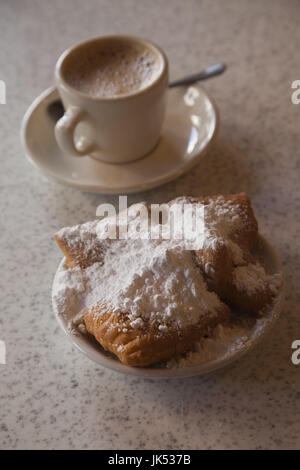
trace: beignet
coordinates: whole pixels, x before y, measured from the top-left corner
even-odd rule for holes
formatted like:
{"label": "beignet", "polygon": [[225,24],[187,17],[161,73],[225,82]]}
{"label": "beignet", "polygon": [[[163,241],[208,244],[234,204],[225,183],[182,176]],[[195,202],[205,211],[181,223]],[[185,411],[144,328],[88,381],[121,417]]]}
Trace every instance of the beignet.
{"label": "beignet", "polygon": [[[194,343],[218,324],[227,321],[231,315],[228,305],[236,307],[243,312],[256,314],[268,305],[276,292],[276,279],[266,274],[263,268],[252,254],[252,248],[257,239],[258,227],[248,196],[243,193],[238,195],[177,198],[167,204],[167,212],[174,204],[204,207],[203,229],[204,239],[200,237],[195,249],[188,249],[184,243],[176,239],[166,240],[161,236],[155,239],[139,237],[131,239],[98,238],[102,228],[111,223],[109,218],[99,227],[99,220],[60,230],[54,237],[64,254],[69,269],[79,269],[85,281],[88,301],[83,313],[84,322],[88,332],[93,335],[103,348],[115,354],[123,363],[134,366],[146,366],[169,359],[192,348]],[[130,230],[135,227],[139,210],[143,205],[144,221],[148,223],[150,210],[146,203],[128,208]],[[145,235],[150,228],[139,225],[139,234]],[[161,228],[161,221],[156,228]]]}

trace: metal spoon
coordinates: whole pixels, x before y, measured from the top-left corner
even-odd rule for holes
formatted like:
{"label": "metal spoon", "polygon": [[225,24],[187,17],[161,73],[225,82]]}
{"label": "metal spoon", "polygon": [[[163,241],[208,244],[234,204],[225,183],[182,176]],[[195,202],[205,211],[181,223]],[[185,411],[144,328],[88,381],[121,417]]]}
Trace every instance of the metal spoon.
{"label": "metal spoon", "polygon": [[211,77],[218,75],[222,73],[226,70],[226,64],[221,62],[213,65],[196,74],[191,75],[175,81],[169,83],[169,88],[186,85],[190,85],[198,81],[210,78]]}
{"label": "metal spoon", "polygon": [[[226,69],[226,65],[222,62],[213,65],[196,74],[191,75],[175,81],[169,83],[169,88],[180,86],[185,86],[190,85],[198,81],[204,80],[223,73]],[[49,104],[47,109],[48,113],[53,120],[56,121],[62,117],[65,111],[62,103],[60,99],[59,99]]]}

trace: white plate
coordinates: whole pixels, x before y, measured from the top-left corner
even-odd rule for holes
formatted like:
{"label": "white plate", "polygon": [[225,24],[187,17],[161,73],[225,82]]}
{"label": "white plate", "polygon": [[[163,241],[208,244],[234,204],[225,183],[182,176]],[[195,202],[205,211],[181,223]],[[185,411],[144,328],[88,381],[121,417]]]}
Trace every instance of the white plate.
{"label": "white plate", "polygon": [[[232,337],[232,345],[229,344],[226,349],[216,347],[215,352],[209,359],[196,365],[177,368],[155,367],[147,367],[142,368],[123,365],[119,360],[109,353],[104,350],[94,339],[91,335],[82,334],[78,331],[71,331],[68,325],[70,321],[78,312],[72,312],[72,316],[66,317],[59,314],[53,297],[53,308],[59,324],[73,344],[82,352],[92,360],[100,365],[119,372],[136,376],[147,378],[178,378],[201,375],[224,367],[242,356],[255,346],[266,334],[279,316],[282,307],[284,295],[284,286],[282,282],[282,286],[275,299],[272,305],[263,316],[256,320],[251,321],[246,332],[243,333],[243,340],[242,342],[240,336]],[[274,273],[281,272],[281,266],[276,254],[270,245],[261,235],[256,250],[256,254],[268,273]],[[53,292],[55,289],[58,274],[64,267],[64,258],[58,268],[53,285]],[[237,347],[231,347],[234,343],[240,345]]]}
{"label": "white plate", "polygon": [[61,183],[87,191],[108,194],[130,193],[149,189],[170,181],[186,172],[204,156],[216,136],[218,127],[218,114],[216,106],[204,90],[197,86],[188,88],[182,87],[169,90],[168,99],[168,106],[161,139],[159,143],[152,153],[141,159],[127,164],[108,164],[97,161],[87,156],[78,158],[62,153],[56,143],[54,132],[55,122],[47,110],[49,105],[60,98],[56,89],[52,87],[42,93],[32,104],[24,116],[21,132],[23,146],[27,157],[34,166],[45,175],[53,178]]}

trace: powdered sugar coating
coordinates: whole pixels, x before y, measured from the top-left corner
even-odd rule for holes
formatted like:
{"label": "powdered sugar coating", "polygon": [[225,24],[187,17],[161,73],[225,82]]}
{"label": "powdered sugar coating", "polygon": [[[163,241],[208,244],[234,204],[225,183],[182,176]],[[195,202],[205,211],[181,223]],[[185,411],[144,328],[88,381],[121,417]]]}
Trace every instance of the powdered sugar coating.
{"label": "powdered sugar coating", "polygon": [[205,219],[212,237],[213,237],[213,234],[220,236],[225,239],[228,239],[233,232],[237,230],[241,230],[247,222],[246,214],[246,210],[241,204],[233,204],[231,200],[227,200],[222,196],[220,196],[215,199],[211,199],[205,206]]}
{"label": "powdered sugar coating", "polygon": [[200,339],[199,342],[195,343],[191,351],[167,362],[167,367],[172,369],[177,368],[203,364],[210,361],[219,360],[225,360],[233,356],[248,346],[259,337],[268,324],[269,318],[250,319],[246,318],[234,317],[225,325],[219,324],[209,335]]}
{"label": "powdered sugar coating", "polygon": [[254,264],[252,263],[245,266],[240,266],[236,267],[233,271],[233,282],[237,289],[241,292],[246,292],[250,295],[265,288],[265,286],[268,286],[273,294],[276,294],[281,283],[281,276],[276,274],[272,275],[268,275],[265,271],[264,267],[258,263]]}
{"label": "powdered sugar coating", "polygon": [[159,332],[166,332],[170,325],[181,327],[197,323],[202,316],[214,316],[222,305],[216,294],[208,291],[200,270],[195,262],[191,251],[183,250],[178,247],[170,247],[168,243],[160,240],[155,241],[145,240],[117,240],[107,248],[103,262],[90,265],[85,270],[73,269],[68,268],[60,275],[59,284],[54,294],[54,299],[61,310],[69,310],[72,306],[74,299],[83,298],[80,302],[81,311],[87,306],[104,305],[106,310],[111,311],[117,314],[127,313],[132,328],[142,328],[145,322],[155,322],[160,324]]}
{"label": "powdered sugar coating", "polygon": [[[94,303],[106,305],[107,309],[117,313],[127,312],[133,328],[142,328],[145,321],[151,323],[158,322],[162,327],[159,331],[163,331],[171,325],[181,327],[197,323],[203,315],[214,316],[222,304],[215,293],[208,291],[199,269],[195,262],[191,251],[183,250],[179,247],[171,247],[169,243],[161,241],[132,240],[124,242],[120,241],[113,244],[106,254],[102,268],[98,268],[94,265],[87,269],[89,279],[93,282]],[[98,290],[96,285],[102,285]]]}

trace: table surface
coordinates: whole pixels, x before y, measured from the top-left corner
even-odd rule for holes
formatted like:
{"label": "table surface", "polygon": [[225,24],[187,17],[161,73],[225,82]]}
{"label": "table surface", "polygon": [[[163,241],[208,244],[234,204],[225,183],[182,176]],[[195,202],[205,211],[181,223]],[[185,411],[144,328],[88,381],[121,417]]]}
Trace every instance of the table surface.
{"label": "table surface", "polygon": [[[299,127],[300,107],[291,103],[291,82],[299,78],[300,6],[297,0],[247,1],[145,0],[57,1],[12,0],[0,4],[0,77],[7,85],[7,105],[0,105],[1,211],[1,293],[0,338],[6,342],[8,364],[0,366],[0,447],[7,449],[74,449],[212,449],[273,448],[294,449],[300,446],[299,428],[300,367],[291,363],[291,343],[300,337],[299,307],[300,245]],[[143,380],[106,370],[96,365],[73,348],[57,324],[51,309],[51,286],[54,274],[61,257],[52,236],[59,228],[94,218],[96,208],[102,201],[117,203],[117,197],[88,194],[46,180],[26,161],[19,139],[20,122],[25,111],[35,97],[53,82],[53,68],[58,55],[70,45],[90,37],[111,33],[129,33],[152,38],[164,48],[170,60],[171,78],[176,78],[221,60],[228,64],[228,72],[203,84],[217,101],[222,119],[218,141],[206,159],[186,175],[158,189],[130,196],[129,203],[140,201],[162,202],[183,194],[197,195],[245,191],[251,196],[261,231],[272,243],[283,263],[287,284],[287,298],[281,318],[263,343],[245,357],[224,370],[202,377],[168,381]]]}

